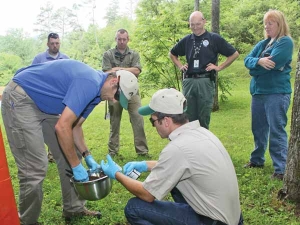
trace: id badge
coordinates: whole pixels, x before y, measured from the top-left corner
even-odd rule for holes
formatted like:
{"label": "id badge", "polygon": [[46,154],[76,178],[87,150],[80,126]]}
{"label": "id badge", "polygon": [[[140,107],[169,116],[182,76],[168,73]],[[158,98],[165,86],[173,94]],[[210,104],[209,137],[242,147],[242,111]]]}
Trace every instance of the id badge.
{"label": "id badge", "polygon": [[194,60],[194,68],[199,68],[199,60]]}

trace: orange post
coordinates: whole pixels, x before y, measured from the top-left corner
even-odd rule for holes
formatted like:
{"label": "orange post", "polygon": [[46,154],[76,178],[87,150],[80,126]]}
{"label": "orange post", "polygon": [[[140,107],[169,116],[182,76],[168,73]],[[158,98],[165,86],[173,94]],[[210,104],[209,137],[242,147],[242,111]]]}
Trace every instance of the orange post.
{"label": "orange post", "polygon": [[13,190],[8,167],[6,156],[1,127],[0,128],[0,224],[3,225],[20,225],[20,223],[18,215],[17,208],[14,196],[14,192]]}

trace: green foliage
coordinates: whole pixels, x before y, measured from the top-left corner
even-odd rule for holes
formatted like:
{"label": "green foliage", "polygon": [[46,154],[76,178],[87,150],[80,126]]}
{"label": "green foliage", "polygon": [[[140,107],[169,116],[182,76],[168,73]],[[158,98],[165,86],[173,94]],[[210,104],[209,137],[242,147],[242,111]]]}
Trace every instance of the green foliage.
{"label": "green foliage", "polygon": [[64,36],[72,31],[83,30],[78,22],[78,18],[76,13],[77,12],[75,11],[80,9],[80,5],[74,5],[73,9],[70,9],[65,7],[61,7],[56,10],[54,10],[53,4],[50,2],[46,2],[45,5],[40,8],[40,12],[37,17],[37,20],[35,24],[36,26],[35,31],[39,32],[39,36],[40,40],[45,40],[50,32],[55,32],[60,34],[61,43],[64,38]]}
{"label": "green foliage", "polygon": [[181,85],[180,80],[181,75],[178,70],[177,70],[168,56],[169,51],[180,37],[182,37],[184,31],[187,31],[187,22],[180,17],[180,11],[172,1],[149,0],[140,2],[139,6],[136,12],[137,16],[137,25],[134,36],[139,41],[135,43],[134,47],[140,52],[142,60],[144,66],[143,73],[140,79],[147,82],[142,82],[142,84],[148,84],[143,86],[146,89],[156,87],[154,88],[165,87],[175,87],[180,90]]}
{"label": "green foliage", "polygon": [[245,0],[241,1],[237,0],[222,0],[221,3],[220,21],[221,27],[220,26],[221,35],[224,37],[237,48],[240,53],[248,53],[253,46],[255,44],[264,38],[263,33],[264,30],[263,19],[264,14],[270,9],[277,9],[283,12],[285,15],[289,24],[292,36],[299,43],[299,38],[300,32],[298,28],[300,23],[300,19],[299,14],[300,10],[300,6],[299,2],[290,0],[288,2],[284,0],[271,0],[267,1],[251,0]]}
{"label": "green foliage", "polygon": [[69,33],[74,30],[80,30],[81,28],[82,27],[78,24],[78,20],[77,16],[72,10],[65,7],[62,7],[58,9],[53,15],[52,21],[54,22],[56,30],[61,34],[61,38],[64,37],[65,34]]}
{"label": "green foliage", "polygon": [[6,36],[0,36],[0,52],[12,54],[17,56],[21,58],[22,59],[22,63],[25,65],[31,64],[31,62],[37,50],[37,45],[40,43],[34,39],[29,37],[27,33],[26,35],[22,29],[12,29],[8,31]]}
{"label": "green foliage", "polygon": [[21,67],[22,67],[22,59],[19,57],[15,55],[6,53],[0,53],[0,86],[3,86],[7,84],[9,80],[13,77],[14,73]]}
{"label": "green foliage", "polygon": [[68,33],[67,39],[64,46],[65,52],[66,53],[68,54],[70,58],[78,60],[83,62],[91,66],[96,69],[100,69],[101,53],[100,43],[99,36],[100,33],[98,27],[92,25],[88,28],[87,32],[79,31],[73,32],[69,34]]}
{"label": "green foliage", "polygon": [[226,76],[224,75],[219,75],[218,78],[218,87],[221,92],[221,94],[219,94],[221,101],[225,101],[229,99],[228,98],[227,95],[231,95],[230,91],[231,91],[234,84],[230,76],[232,76],[232,74],[227,74]]}
{"label": "green foliage", "polygon": [[41,33],[43,39],[47,37],[47,34],[51,32],[52,27],[54,24],[52,19],[53,17],[54,11],[53,13],[54,8],[52,3],[48,2],[44,5],[45,6],[40,7],[40,12],[37,16],[37,20],[35,24],[38,27],[34,30]]}
{"label": "green foliage", "polygon": [[107,21],[107,25],[110,26],[116,24],[114,23],[118,20],[119,14],[118,16],[118,11],[120,7],[119,6],[119,0],[112,0],[112,1],[108,8],[107,8],[105,17],[104,17]]}

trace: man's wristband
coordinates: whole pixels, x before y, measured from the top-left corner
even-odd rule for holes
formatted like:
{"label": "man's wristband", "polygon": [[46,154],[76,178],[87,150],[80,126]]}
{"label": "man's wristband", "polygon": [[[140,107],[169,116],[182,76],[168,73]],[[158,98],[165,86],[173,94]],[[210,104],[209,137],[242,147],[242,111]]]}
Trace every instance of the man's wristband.
{"label": "man's wristband", "polygon": [[82,155],[83,157],[87,157],[86,156],[91,154],[92,153],[88,150],[87,150],[83,152]]}

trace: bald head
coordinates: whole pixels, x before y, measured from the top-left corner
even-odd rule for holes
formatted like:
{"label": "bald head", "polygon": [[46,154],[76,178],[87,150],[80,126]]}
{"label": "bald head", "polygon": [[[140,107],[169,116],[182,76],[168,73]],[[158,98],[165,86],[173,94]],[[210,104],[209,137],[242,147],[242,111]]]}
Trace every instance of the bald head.
{"label": "bald head", "polygon": [[202,35],[205,31],[204,27],[206,22],[203,15],[200,11],[194,11],[190,16],[189,21],[190,27],[193,33],[197,36],[198,36]]}
{"label": "bald head", "polygon": [[200,20],[204,20],[204,16],[203,16],[202,12],[198,11],[194,11],[193,14],[192,12],[189,18],[189,22],[190,21],[193,19]]}

